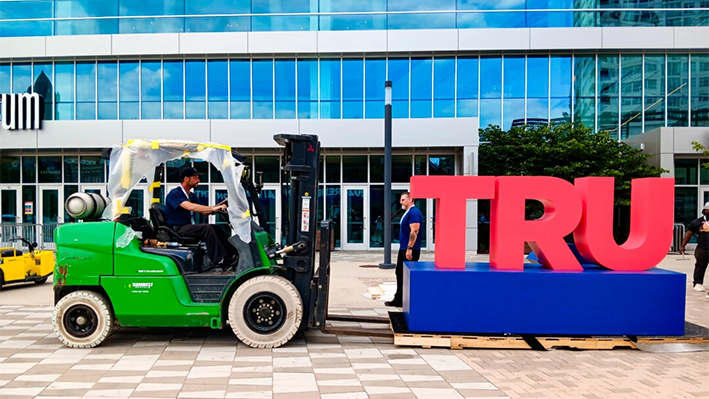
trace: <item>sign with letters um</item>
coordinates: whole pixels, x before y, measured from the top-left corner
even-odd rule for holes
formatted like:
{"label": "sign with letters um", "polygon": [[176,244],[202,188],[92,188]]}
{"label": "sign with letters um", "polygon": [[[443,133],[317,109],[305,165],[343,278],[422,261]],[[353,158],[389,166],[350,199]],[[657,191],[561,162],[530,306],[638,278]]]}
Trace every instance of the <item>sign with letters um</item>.
{"label": "sign with letters um", "polygon": [[22,93],[18,94],[0,94],[0,108],[2,116],[2,128],[6,130],[28,130],[41,129],[41,122],[44,118],[44,104],[43,97],[36,93]]}

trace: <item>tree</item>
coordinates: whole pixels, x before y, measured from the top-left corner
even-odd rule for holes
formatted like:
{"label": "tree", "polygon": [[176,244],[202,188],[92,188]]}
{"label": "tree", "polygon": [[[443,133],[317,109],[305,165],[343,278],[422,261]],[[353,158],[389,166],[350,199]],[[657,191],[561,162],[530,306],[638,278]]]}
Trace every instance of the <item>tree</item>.
{"label": "tree", "polygon": [[541,125],[513,127],[508,131],[503,131],[496,125],[480,130],[481,140],[487,142],[479,147],[479,175],[551,176],[561,178],[573,183],[575,178],[590,176],[609,176],[615,178],[615,205],[626,206],[630,204],[630,188],[632,179],[647,177],[658,177],[662,173],[668,171],[646,164],[649,155],[642,154],[640,150],[618,141],[605,132],[593,133],[592,129],[579,124],[568,123],[557,125]]}
{"label": "tree", "polygon": [[[692,144],[694,150],[698,152],[700,152],[701,155],[705,157],[709,157],[709,147],[705,146],[700,143],[696,141],[693,141]],[[709,169],[709,162],[705,162],[707,163],[702,163],[701,166],[707,169]]]}
{"label": "tree", "polygon": [[[482,144],[479,149],[479,174],[499,176],[551,176],[561,178],[573,183],[575,178],[591,176],[607,176],[615,178],[615,208],[614,239],[620,244],[628,238],[630,213],[629,209],[631,180],[646,177],[657,177],[668,171],[646,164],[649,155],[643,154],[640,150],[618,141],[606,132],[593,133],[592,129],[580,124],[567,123],[555,125],[540,125],[513,127],[508,131],[503,131],[496,125],[480,130]],[[538,219],[543,213],[543,205],[537,201],[527,201],[526,210],[527,219]],[[481,213],[489,211],[489,201],[480,201],[479,208]],[[481,240],[478,246],[484,250],[488,243]],[[568,235],[567,240],[573,240]]]}

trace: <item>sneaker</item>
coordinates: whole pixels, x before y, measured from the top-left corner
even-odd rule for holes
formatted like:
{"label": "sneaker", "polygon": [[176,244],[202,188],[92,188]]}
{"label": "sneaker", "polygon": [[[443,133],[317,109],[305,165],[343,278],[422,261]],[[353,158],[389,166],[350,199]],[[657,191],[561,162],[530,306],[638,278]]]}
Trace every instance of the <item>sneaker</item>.
{"label": "sneaker", "polygon": [[395,300],[385,302],[385,306],[396,307],[402,307],[403,305],[401,300],[393,299]]}
{"label": "sneaker", "polygon": [[695,284],[693,288],[693,290],[698,291],[698,292],[705,291],[705,289],[702,284]]}

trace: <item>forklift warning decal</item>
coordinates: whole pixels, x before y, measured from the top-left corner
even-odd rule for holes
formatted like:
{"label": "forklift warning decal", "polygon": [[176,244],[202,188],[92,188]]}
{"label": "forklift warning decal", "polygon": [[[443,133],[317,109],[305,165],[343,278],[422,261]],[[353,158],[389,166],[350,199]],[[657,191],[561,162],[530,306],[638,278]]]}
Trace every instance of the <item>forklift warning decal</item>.
{"label": "forklift warning decal", "polygon": [[[581,265],[563,238],[572,233],[579,253],[585,260],[615,271],[642,271],[654,267],[663,259],[671,245],[673,232],[674,182],[671,178],[649,178],[633,179],[631,183],[631,210],[630,233],[625,243],[618,245],[613,236],[614,177],[588,177],[575,179],[574,184],[562,179],[545,176],[416,176],[411,178],[412,198],[436,198],[436,237],[435,266],[441,268],[465,268],[466,204],[469,199],[491,199],[490,238],[490,266],[499,269],[523,270],[524,243],[528,242],[544,267],[556,270],[583,270]],[[525,220],[525,200],[537,200],[544,205],[544,214],[537,220]]]}
{"label": "forklift warning decal", "polygon": [[152,288],[153,284],[154,283],[133,283],[129,284],[128,288],[132,289],[131,293],[149,293],[148,289]]}
{"label": "forklift warning decal", "polygon": [[308,196],[304,196],[302,199],[301,223],[301,232],[309,232],[310,228],[309,222],[310,214],[310,202],[311,198]]}

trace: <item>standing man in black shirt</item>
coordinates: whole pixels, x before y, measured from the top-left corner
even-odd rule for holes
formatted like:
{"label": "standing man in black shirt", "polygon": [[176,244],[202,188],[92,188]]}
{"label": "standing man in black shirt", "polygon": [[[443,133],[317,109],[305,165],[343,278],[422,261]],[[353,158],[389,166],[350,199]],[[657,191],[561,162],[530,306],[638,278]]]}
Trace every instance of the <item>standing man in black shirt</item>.
{"label": "standing man in black shirt", "polygon": [[684,254],[686,245],[694,234],[698,235],[696,248],[694,254],[696,260],[693,277],[693,289],[696,291],[704,291],[703,281],[709,260],[709,202],[707,202],[702,210],[702,216],[694,220],[689,224],[687,233],[685,235],[679,253]]}

